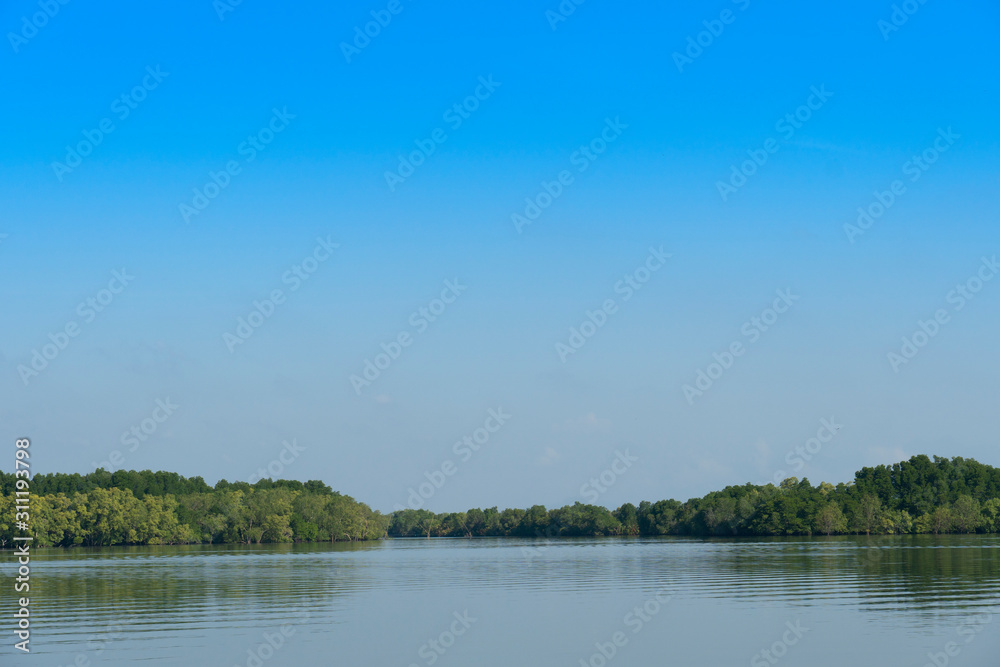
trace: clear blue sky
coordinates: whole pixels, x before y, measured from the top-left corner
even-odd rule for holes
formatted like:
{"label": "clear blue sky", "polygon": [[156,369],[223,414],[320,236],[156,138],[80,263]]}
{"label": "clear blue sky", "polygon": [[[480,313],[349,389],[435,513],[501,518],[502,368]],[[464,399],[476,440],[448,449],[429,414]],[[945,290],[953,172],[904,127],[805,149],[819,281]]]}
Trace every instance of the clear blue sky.
{"label": "clear blue sky", "polygon": [[[925,4],[894,26],[892,3],[846,2],[791,8],[763,2],[613,3],[590,0],[559,22],[557,0],[474,5],[455,2],[242,3],[225,12],[220,3],[69,3],[26,29],[39,4],[17,0],[1,8],[0,81],[3,85],[0,244],[0,439],[12,448],[14,437],[33,437],[34,471],[87,472],[119,451],[121,467],[244,480],[285,452],[284,478],[321,479],[379,509],[390,510],[443,466],[454,472],[422,504],[437,511],[595,500],[589,481],[613,465],[618,450],[638,459],[595,499],[601,504],[698,495],[729,484],[769,480],[782,471],[818,482],[848,480],[860,466],[894,462],[917,453],[970,456],[997,465],[1000,281],[985,282],[971,301],[953,292],[999,251],[998,6],[984,1]],[[409,343],[369,386],[351,381],[401,332]],[[606,322],[572,355],[556,347],[610,298]],[[685,393],[722,353],[739,341],[743,353],[700,395]],[[905,365],[889,361],[939,309],[946,320]],[[478,450],[453,446],[500,408],[511,417]],[[237,345],[237,325],[275,290],[283,290],[271,316]],[[831,417],[842,429],[797,470],[795,454]],[[877,197],[893,203],[860,234],[846,229]],[[410,175],[399,159],[419,148],[434,146]],[[767,314],[780,289],[797,297],[782,315]],[[286,271],[317,255],[307,281]],[[525,198],[547,205],[528,225],[511,215],[535,215]],[[913,162],[927,150],[934,164]],[[764,332],[750,318],[773,321]]]}

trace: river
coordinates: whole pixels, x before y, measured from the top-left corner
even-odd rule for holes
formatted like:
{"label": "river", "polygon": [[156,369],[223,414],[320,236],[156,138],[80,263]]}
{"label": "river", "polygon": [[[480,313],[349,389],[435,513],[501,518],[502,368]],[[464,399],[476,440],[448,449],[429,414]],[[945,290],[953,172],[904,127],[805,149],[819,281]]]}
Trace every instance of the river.
{"label": "river", "polygon": [[[708,540],[682,539],[401,539],[361,544],[148,547],[35,551],[31,559],[32,665],[208,665],[509,666],[789,665],[825,666],[996,666],[1000,647],[1000,537],[976,535]],[[7,631],[0,662],[12,665],[14,635]],[[5,618],[13,616],[13,594],[0,596]],[[12,558],[3,558],[3,574],[13,575]]]}

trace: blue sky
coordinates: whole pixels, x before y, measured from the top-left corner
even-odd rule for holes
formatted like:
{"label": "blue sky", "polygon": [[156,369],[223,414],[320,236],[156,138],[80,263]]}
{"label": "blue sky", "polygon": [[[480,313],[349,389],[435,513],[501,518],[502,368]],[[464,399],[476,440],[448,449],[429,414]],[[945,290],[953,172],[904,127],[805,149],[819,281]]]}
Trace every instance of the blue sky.
{"label": "blue sky", "polygon": [[[450,460],[456,471],[420,503],[438,511],[594,500],[586,485],[625,452],[639,460],[597,496],[600,504],[698,495],[731,484],[790,476],[842,482],[863,465],[891,463],[918,453],[971,456],[996,465],[999,281],[985,281],[971,300],[954,295],[1000,252],[998,231],[997,6],[988,2],[914,4],[904,23],[891,3],[833,3],[795,10],[759,2],[584,3],[552,27],[557,1],[471,7],[466,3],[302,3],[278,8],[247,0],[220,14],[220,3],[65,3],[36,30],[24,27],[41,5],[18,0],[1,8],[0,78],[9,100],[2,113],[0,284],[5,326],[0,341],[0,437],[32,437],[35,471],[86,472],[115,455],[119,467],[246,480],[282,457],[281,477],[320,478],[383,511],[401,504]],[[499,407],[510,416],[467,460],[455,443],[475,433]],[[281,303],[239,344],[225,338],[277,289]],[[609,298],[614,312],[570,355],[557,351]],[[348,58],[344,49],[371,20],[392,18]],[[894,199],[862,234],[844,230],[865,210]],[[546,206],[530,224],[516,224],[528,198]],[[784,314],[767,313],[781,289],[797,297]],[[843,426],[828,442],[813,441],[824,418]],[[375,357],[402,334],[410,341],[393,360]],[[726,369],[709,366],[735,343],[744,348]],[[916,333],[920,345],[906,363],[890,361]],[[670,258],[647,276],[641,268],[660,247]],[[948,318],[924,341],[920,330],[940,309]],[[360,383],[367,361],[387,365],[369,385]],[[625,275],[649,279],[626,300]],[[699,371],[719,376],[697,395]],[[398,166],[420,149],[412,175]],[[448,280],[462,288],[437,303]],[[777,317],[765,332],[750,319]],[[305,261],[309,279],[290,278]],[[386,172],[407,175],[389,188]],[[166,416],[156,400],[179,405]],[[98,313],[86,299],[108,300]],[[145,439],[122,440],[135,427]]]}

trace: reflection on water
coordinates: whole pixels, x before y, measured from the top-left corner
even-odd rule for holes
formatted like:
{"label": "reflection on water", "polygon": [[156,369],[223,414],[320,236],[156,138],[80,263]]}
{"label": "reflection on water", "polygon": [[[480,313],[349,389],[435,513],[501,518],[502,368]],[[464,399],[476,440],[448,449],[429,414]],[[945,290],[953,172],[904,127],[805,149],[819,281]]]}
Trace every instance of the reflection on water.
{"label": "reflection on water", "polygon": [[[81,655],[91,664],[124,664],[143,660],[166,664],[359,664],[438,665],[583,664],[623,626],[624,615],[662,589],[674,595],[661,614],[614,651],[613,665],[676,664],[748,664],[795,620],[810,628],[798,645],[789,648],[781,664],[923,664],[957,637],[965,653],[951,660],[973,667],[997,650],[996,632],[986,620],[1000,600],[1000,538],[993,536],[906,536],[707,541],[672,539],[530,541],[506,539],[395,540],[366,544],[150,547],[39,551],[32,559],[33,664],[69,665]],[[447,637],[447,629],[460,611],[478,619],[463,637]],[[14,610],[10,594],[1,597],[5,618]],[[269,640],[271,648],[262,660],[252,652]],[[450,648],[426,644],[443,633]],[[9,576],[14,569],[6,557],[2,572]],[[12,655],[11,639],[0,650]]]}

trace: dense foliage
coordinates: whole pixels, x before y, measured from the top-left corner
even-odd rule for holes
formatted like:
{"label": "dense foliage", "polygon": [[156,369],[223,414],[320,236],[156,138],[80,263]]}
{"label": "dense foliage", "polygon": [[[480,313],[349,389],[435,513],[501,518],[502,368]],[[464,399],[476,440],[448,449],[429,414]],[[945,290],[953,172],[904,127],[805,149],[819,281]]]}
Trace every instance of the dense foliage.
{"label": "dense foliage", "polygon": [[[381,537],[484,536],[536,537],[637,535],[748,536],[863,533],[867,534],[1000,532],[1000,470],[969,459],[916,456],[903,463],[859,470],[852,483],[811,485],[807,479],[788,478],[780,484],[732,486],[686,502],[671,500],[623,505],[615,510],[580,503],[550,510],[538,505],[525,509],[471,509],[466,512],[436,514],[424,509],[407,509],[385,516],[317,481],[262,480],[255,484],[221,481],[211,488],[200,477],[185,478],[171,472],[129,471],[39,475],[31,480],[30,520],[37,546],[103,546],[128,544],[245,543],[377,539]],[[13,534],[15,475],[0,473],[0,546],[10,545]]]}
{"label": "dense foliage", "polygon": [[[367,540],[384,537],[389,518],[317,481],[263,480],[255,484],[221,481],[212,488],[199,477],[187,479],[174,473],[123,471],[109,473],[101,469],[88,475],[41,474],[32,478],[29,513],[36,546],[94,546],[196,543],[247,543],[309,541]],[[14,524],[15,475],[0,473],[0,545],[10,545],[13,535],[19,533]]]}
{"label": "dense foliage", "polygon": [[733,486],[684,503],[674,500],[621,505],[616,511],[580,503],[552,510],[537,505],[527,510],[489,508],[442,514],[410,509],[394,512],[388,531],[389,536],[530,536],[538,537],[626,535],[755,536],[861,533],[867,534],[977,532],[1000,532],[1000,470],[969,459],[916,456],[903,463],[860,470],[853,483],[811,485],[808,480],[790,478],[779,484]]}

